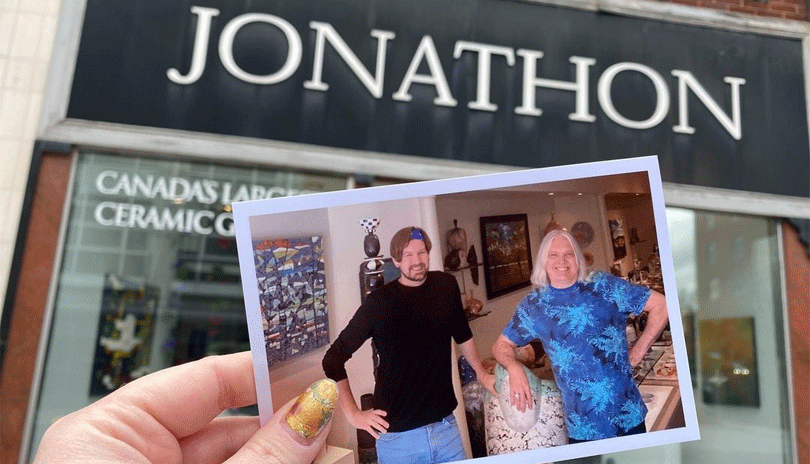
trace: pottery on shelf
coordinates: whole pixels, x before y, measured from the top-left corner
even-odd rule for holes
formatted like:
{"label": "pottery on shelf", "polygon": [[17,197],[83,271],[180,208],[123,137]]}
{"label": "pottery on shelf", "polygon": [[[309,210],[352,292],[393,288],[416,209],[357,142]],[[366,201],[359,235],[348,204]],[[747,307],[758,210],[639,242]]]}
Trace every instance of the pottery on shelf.
{"label": "pottery on shelf", "polygon": [[550,232],[554,230],[563,229],[563,227],[558,223],[554,220],[554,215],[552,212],[550,222],[547,224],[543,232],[543,236],[547,235]]}
{"label": "pottery on shelf", "polygon": [[483,308],[483,303],[479,300],[474,297],[473,291],[474,290],[470,289],[470,297],[464,301],[464,308],[466,313],[472,315],[476,315],[480,313]]}
{"label": "pottery on shelf", "polygon": [[462,261],[466,260],[467,246],[467,238],[466,231],[462,228],[458,228],[458,221],[453,219],[454,228],[449,230],[446,235],[446,241],[448,250],[457,252],[459,259],[459,266]]}
{"label": "pottery on shelf", "polygon": [[444,260],[444,267],[452,271],[456,270],[460,267],[461,261],[458,250],[452,250],[447,255]]}

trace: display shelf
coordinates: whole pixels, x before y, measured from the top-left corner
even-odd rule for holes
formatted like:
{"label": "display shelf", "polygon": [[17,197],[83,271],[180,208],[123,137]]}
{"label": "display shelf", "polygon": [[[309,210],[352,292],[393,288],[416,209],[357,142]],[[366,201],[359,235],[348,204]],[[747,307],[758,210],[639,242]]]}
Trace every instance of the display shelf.
{"label": "display shelf", "polygon": [[450,273],[462,271],[468,269],[470,269],[474,267],[479,267],[483,266],[483,263],[480,263],[474,266],[469,265],[465,266],[461,266],[455,269],[450,269],[446,267],[444,269],[445,272],[450,272]]}

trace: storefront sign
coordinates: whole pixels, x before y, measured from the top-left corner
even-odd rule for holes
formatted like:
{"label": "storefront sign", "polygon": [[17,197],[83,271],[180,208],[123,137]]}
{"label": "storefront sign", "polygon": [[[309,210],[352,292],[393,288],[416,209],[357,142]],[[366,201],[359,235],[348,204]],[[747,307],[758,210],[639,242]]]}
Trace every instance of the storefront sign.
{"label": "storefront sign", "polygon": [[169,3],[151,0],[113,5],[103,0],[89,0],[68,114],[72,118],[261,138],[371,151],[524,166],[548,166],[652,154],[659,155],[665,181],[800,196],[810,195],[810,156],[807,125],[793,123],[807,120],[800,40],[766,37],[507,0],[425,1],[404,4],[350,0],[267,0],[245,4],[215,0]]}
{"label": "storefront sign", "polygon": [[[267,14],[249,13],[234,18],[225,25],[218,43],[218,51],[222,66],[237,79],[255,85],[275,85],[291,78],[300,67],[302,59],[302,39],[294,27],[281,17]],[[544,55],[543,51],[513,48],[460,40],[455,42],[453,58],[459,60],[466,51],[477,55],[477,76],[475,99],[466,105],[471,109],[494,112],[499,108],[491,100],[492,57],[504,57],[508,66],[515,66],[517,57],[523,70],[520,88],[522,99],[514,110],[515,114],[538,117],[544,113],[536,105],[538,87],[575,92],[576,110],[567,117],[573,121],[594,123],[596,118],[589,109],[589,70],[597,61],[588,57],[572,56],[568,59],[576,68],[576,81],[572,82],[537,77],[538,62]],[[620,62],[609,66],[598,79],[597,94],[601,111],[618,125],[634,129],[647,129],[659,125],[669,113],[671,96],[666,81],[657,71],[640,63]],[[330,86],[323,81],[325,43],[329,43],[354,75],[375,99],[382,99],[387,45],[397,36],[393,31],[373,30],[369,34],[376,40],[377,54],[374,77],[367,69],[330,23],[311,21],[310,27],[316,36],[311,78],[302,84],[305,89],[328,92]],[[740,87],[746,79],[726,76],[722,79],[730,85],[732,116],[727,115],[689,71],[672,69],[678,85],[678,124],[672,128],[675,132],[691,134],[696,130],[688,123],[689,107],[688,92],[692,92],[734,139],[741,140],[740,113]],[[267,24],[283,32],[286,42],[273,52],[284,57],[282,68],[268,75],[257,75],[247,72],[236,63],[234,57],[234,38],[243,27],[255,23]],[[402,102],[409,102],[414,98],[410,91],[414,83],[432,86],[437,95],[432,104],[455,108],[459,103],[453,96],[431,35],[424,35],[396,92],[390,98]],[[617,110],[612,97],[614,79],[622,72],[636,72],[647,78],[654,87],[654,113],[642,122],[628,119]],[[197,28],[189,73],[183,76],[176,68],[168,69],[167,76],[173,83],[191,85],[199,80],[206,66],[212,18],[220,13],[218,9],[193,6],[190,11],[197,15]],[[417,70],[424,63],[428,65],[427,74],[418,74]]]}
{"label": "storefront sign", "polygon": [[[94,209],[94,220],[102,226],[173,231],[209,235],[213,233],[230,237],[234,236],[233,219],[230,206],[232,202],[254,200],[309,193],[313,192],[276,186],[268,187],[250,184],[237,184],[206,179],[193,179],[135,174],[109,170],[101,172],[96,178],[95,187],[97,192],[103,195],[117,197],[117,200],[99,202]],[[133,201],[120,201],[121,196],[130,200],[143,199],[143,204]],[[173,206],[160,206],[168,203]]]}

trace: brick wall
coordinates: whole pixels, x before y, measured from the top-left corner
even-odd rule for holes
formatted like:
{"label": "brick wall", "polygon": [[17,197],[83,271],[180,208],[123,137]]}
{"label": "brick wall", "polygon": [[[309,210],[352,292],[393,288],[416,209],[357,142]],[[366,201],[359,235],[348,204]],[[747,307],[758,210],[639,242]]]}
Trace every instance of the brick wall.
{"label": "brick wall", "polygon": [[38,180],[32,203],[26,240],[29,245],[25,248],[19,269],[19,279],[11,312],[11,318],[3,367],[0,377],[0,434],[0,464],[17,464],[32,382],[36,374],[35,366],[43,320],[47,306],[48,286],[56,257],[57,245],[71,167],[71,157],[66,155],[44,153],[40,164]]}
{"label": "brick wall", "polygon": [[746,14],[784,19],[806,21],[808,20],[807,11],[807,0],[768,0],[764,1],[748,0],[671,0],[666,3],[673,3],[733,12]]}
{"label": "brick wall", "polygon": [[810,397],[808,393],[810,389],[810,258],[795,229],[788,223],[784,221],[784,246],[788,312],[790,331],[790,345],[793,373],[793,387],[796,427],[795,433],[798,451],[797,462],[804,464],[810,463]]}

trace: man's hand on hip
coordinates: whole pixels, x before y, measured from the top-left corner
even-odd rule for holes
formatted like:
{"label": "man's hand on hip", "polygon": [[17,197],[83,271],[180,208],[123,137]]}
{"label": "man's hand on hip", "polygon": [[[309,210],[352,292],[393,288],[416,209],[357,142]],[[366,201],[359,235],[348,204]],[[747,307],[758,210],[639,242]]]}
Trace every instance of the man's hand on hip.
{"label": "man's hand on hip", "polygon": [[379,438],[381,433],[386,433],[389,426],[389,423],[383,419],[387,414],[387,412],[379,409],[371,409],[367,410],[358,410],[352,413],[348,419],[349,421],[355,428],[364,430],[371,434],[375,439]]}

